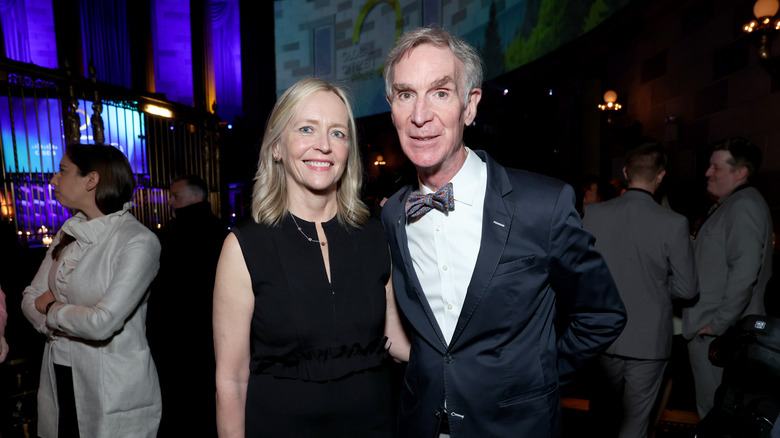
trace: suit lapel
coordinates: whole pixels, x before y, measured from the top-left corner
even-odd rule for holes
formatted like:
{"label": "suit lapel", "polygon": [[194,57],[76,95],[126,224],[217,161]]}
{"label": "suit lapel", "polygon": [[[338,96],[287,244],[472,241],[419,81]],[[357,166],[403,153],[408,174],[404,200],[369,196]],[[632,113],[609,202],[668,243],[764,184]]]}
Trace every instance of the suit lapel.
{"label": "suit lapel", "polygon": [[454,344],[468,323],[475,311],[492,278],[508,240],[509,231],[515,206],[502,198],[513,190],[504,169],[482,151],[474,151],[487,163],[487,186],[485,196],[483,212],[481,243],[477,259],[464,302],[450,345]]}
{"label": "suit lapel", "polygon": [[[405,204],[412,187],[408,187],[402,190],[397,201],[400,205],[397,216],[394,220],[393,225],[395,228],[396,243],[404,265],[404,269],[408,278],[408,285],[412,287],[412,291],[406,291],[410,299],[416,299],[412,295],[416,296],[427,319],[427,323],[430,325],[441,344],[442,349],[446,348],[447,343],[425,295],[416,273],[409,250],[406,226]],[[420,320],[416,327],[420,332],[424,321]],[[404,315],[411,320],[414,315]]]}

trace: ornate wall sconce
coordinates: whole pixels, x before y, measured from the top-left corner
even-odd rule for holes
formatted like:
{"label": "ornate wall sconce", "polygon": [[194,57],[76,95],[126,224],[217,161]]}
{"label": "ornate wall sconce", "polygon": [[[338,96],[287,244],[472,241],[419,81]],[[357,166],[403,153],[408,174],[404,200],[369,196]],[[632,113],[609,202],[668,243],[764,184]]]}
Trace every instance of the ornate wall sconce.
{"label": "ornate wall sconce", "polygon": [[776,18],[777,13],[780,8],[780,3],[776,0],[757,0],[754,5],[753,12],[756,19],[751,21],[743,26],[744,32],[751,34],[756,33],[759,37],[759,56],[761,60],[765,62],[771,60],[771,38],[780,28],[780,19]]}

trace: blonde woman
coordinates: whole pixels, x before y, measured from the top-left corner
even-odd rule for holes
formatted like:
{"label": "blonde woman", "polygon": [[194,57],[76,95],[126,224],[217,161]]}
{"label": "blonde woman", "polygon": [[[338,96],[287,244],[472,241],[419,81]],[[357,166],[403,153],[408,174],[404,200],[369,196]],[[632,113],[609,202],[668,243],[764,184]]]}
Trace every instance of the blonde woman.
{"label": "blonde woman", "polygon": [[225,242],[217,270],[214,298],[214,328],[217,365],[217,420],[220,437],[393,437],[395,417],[391,406],[388,352],[397,360],[408,360],[409,346],[401,327],[392,293],[388,246],[380,223],[372,219],[358,196],[362,175],[354,119],[346,96],[340,88],[318,79],[307,79],[294,84],[279,100],[271,113],[261,148],[252,206],[254,220],[234,228]]}

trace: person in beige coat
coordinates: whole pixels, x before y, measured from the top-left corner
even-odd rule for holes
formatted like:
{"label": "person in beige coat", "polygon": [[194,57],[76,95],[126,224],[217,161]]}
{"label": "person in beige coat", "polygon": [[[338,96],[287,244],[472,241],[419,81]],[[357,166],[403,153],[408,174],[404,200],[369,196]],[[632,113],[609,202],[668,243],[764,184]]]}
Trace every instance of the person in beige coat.
{"label": "person in beige coat", "polygon": [[38,396],[38,434],[42,437],[72,436],[91,437],[152,437],[156,435],[161,413],[161,402],[158,378],[145,335],[146,304],[150,285],[158,270],[160,246],[156,236],[136,220],[129,212],[134,185],[132,171],[124,155],[113,146],[69,145],[58,171],[51,180],[58,203],[77,212],[64,225],[56,237],[33,281],[23,292],[22,308],[25,315],[37,330],[47,336],[43,359]]}

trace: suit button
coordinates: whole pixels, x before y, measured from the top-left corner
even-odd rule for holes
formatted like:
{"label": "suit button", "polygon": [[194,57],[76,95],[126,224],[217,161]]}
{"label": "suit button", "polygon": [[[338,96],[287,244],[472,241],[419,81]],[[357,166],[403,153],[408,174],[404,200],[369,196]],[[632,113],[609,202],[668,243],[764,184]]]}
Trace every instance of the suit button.
{"label": "suit button", "polygon": [[449,354],[446,354],[444,357],[445,363],[448,364],[452,364],[454,361],[453,357]]}

